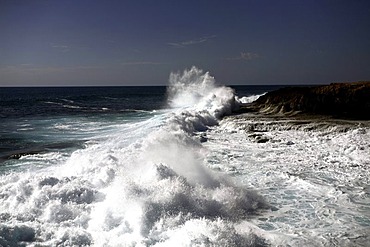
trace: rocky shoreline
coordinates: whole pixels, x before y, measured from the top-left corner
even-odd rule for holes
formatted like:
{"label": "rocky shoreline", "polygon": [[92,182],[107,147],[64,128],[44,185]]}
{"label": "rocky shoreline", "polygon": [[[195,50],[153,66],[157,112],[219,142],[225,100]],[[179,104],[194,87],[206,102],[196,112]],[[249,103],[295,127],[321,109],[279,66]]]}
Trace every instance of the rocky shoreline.
{"label": "rocky shoreline", "polygon": [[241,107],[240,111],[245,112],[252,111],[272,115],[280,114],[286,116],[291,115],[295,115],[309,114],[330,116],[334,118],[364,120],[370,120],[370,81],[366,82],[340,83],[333,83],[329,85],[306,87],[289,87],[283,88],[267,93],[251,104]]}

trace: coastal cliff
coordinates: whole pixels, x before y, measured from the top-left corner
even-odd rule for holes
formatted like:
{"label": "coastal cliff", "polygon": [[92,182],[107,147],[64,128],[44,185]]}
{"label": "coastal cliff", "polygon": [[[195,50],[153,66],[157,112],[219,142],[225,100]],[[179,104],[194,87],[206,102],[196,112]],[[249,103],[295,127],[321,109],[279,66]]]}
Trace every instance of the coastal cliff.
{"label": "coastal cliff", "polygon": [[356,82],[352,83],[335,83],[323,86],[303,87],[290,87],[282,88],[278,90],[270,92],[262,96],[249,107],[249,109],[269,114],[275,114],[279,113],[286,114],[296,114],[301,113],[312,114],[329,115],[338,118],[346,118],[353,119],[370,120],[370,82]]}

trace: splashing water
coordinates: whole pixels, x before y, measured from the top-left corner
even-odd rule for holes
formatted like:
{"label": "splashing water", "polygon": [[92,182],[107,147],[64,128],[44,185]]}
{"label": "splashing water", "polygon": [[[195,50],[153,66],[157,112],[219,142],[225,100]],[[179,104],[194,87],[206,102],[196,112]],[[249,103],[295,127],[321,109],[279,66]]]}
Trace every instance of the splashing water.
{"label": "splashing water", "polygon": [[205,73],[193,66],[190,70],[186,70],[182,75],[173,72],[170,76],[170,84],[168,88],[168,94],[170,105],[175,108],[192,108],[194,112],[202,113],[206,113],[214,118],[219,119],[226,114],[230,114],[232,110],[237,108],[238,104],[235,100],[234,93],[231,88],[216,85],[215,79],[207,72]]}
{"label": "splashing water", "polygon": [[168,92],[171,109],[161,110],[147,118],[113,126],[114,130],[105,133],[103,138],[98,138],[87,146],[72,153],[70,157],[55,161],[49,166],[17,170],[1,175],[0,186],[0,245],[7,246],[27,245],[32,246],[178,246],[262,246],[266,243],[253,227],[238,228],[239,223],[258,210],[269,208],[263,198],[256,193],[234,184],[231,179],[211,171],[203,164],[207,151],[200,142],[199,133],[216,124],[222,116],[231,112],[238,105],[231,88],[216,86],[214,78],[194,67],[181,74],[171,74]]}

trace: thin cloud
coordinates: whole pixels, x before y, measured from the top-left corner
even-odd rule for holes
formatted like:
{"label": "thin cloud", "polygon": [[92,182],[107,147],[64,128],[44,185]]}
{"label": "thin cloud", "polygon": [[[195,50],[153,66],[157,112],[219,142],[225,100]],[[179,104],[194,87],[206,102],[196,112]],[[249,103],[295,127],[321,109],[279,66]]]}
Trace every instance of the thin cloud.
{"label": "thin cloud", "polygon": [[260,58],[260,55],[256,53],[250,52],[241,52],[239,56],[238,57],[228,58],[226,59],[229,60],[245,60],[247,61],[256,59]]}
{"label": "thin cloud", "polygon": [[69,52],[70,50],[70,46],[58,44],[51,44],[51,47],[60,51],[64,53],[65,52]]}
{"label": "thin cloud", "polygon": [[260,57],[259,54],[255,53],[247,52],[246,53],[244,52],[241,53],[241,58],[244,60],[250,60],[255,59]]}
{"label": "thin cloud", "polygon": [[159,62],[145,61],[134,61],[132,62],[127,62],[121,63],[121,65],[126,66],[144,65],[159,65],[164,64]]}
{"label": "thin cloud", "polygon": [[17,75],[26,74],[41,74],[59,71],[61,69],[57,67],[46,67],[36,66],[29,64],[21,64],[19,65],[10,65],[0,68],[0,73],[5,74],[13,74]]}
{"label": "thin cloud", "polygon": [[14,74],[18,75],[23,74],[46,74],[50,73],[67,72],[81,70],[93,70],[104,69],[107,67],[105,66],[52,66],[44,66],[40,65],[24,64],[20,64],[18,65],[9,65],[2,67],[0,67],[0,75],[3,74]]}
{"label": "thin cloud", "polygon": [[197,44],[204,43],[210,40],[211,39],[217,37],[214,35],[210,36],[208,36],[202,37],[198,39],[189,40],[180,42],[173,42],[167,43],[168,45],[176,47],[183,48],[187,46],[195,45]]}

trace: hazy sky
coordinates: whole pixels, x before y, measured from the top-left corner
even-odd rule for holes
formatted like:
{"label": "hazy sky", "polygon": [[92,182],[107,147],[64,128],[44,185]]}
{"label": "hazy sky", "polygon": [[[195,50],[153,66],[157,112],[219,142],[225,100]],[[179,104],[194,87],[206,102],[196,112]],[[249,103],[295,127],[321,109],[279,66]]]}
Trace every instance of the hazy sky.
{"label": "hazy sky", "polygon": [[0,0],[0,86],[69,85],[166,85],[171,71],[181,71],[194,65],[212,74],[220,84],[311,84],[344,81],[370,80],[370,0],[331,1],[319,0],[207,0],[122,0],[118,1],[74,0]]}

